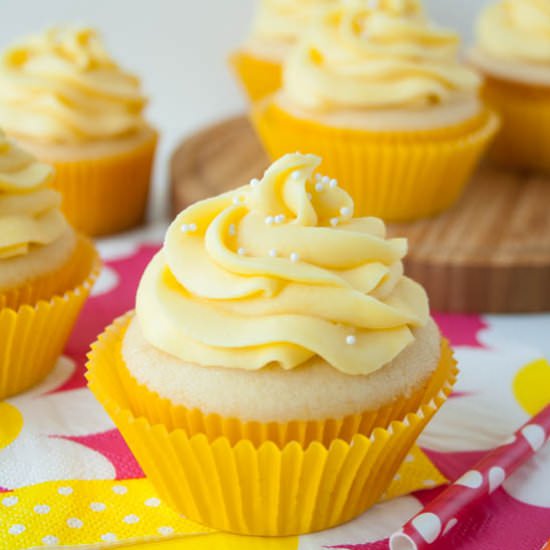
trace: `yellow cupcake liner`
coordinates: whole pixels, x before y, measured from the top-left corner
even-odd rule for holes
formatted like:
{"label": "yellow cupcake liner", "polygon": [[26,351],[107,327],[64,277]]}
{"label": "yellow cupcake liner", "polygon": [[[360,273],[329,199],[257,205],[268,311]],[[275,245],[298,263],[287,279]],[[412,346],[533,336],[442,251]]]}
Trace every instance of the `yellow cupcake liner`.
{"label": "yellow cupcake liner", "polygon": [[229,61],[234,71],[246,93],[250,101],[255,102],[279,90],[282,84],[282,67],[281,63],[264,59],[257,57],[250,53],[243,51],[238,51],[231,55]]}
{"label": "yellow cupcake liner", "polygon": [[500,114],[502,122],[502,127],[489,151],[490,158],[501,166],[508,168],[533,170],[545,172],[550,172],[550,87],[537,87],[519,83],[512,83],[497,79],[489,76],[484,84],[483,95],[488,104]]}
{"label": "yellow cupcake liner", "polygon": [[[416,411],[420,405],[433,399],[440,391],[439,380],[433,377],[425,384],[409,395],[374,411],[367,411],[337,419],[264,423],[256,421],[245,422],[235,418],[227,418],[217,414],[204,414],[198,409],[189,409],[183,406],[173,404],[170,400],[163,398],[135,380],[125,366],[121,351],[122,342],[127,325],[114,334],[113,352],[109,359],[112,370],[116,369],[120,381],[125,391],[131,413],[136,417],[145,417],[153,424],[162,424],[170,431],[183,428],[189,436],[197,434],[204,434],[210,442],[219,437],[226,437],[232,445],[244,438],[257,445],[269,440],[280,447],[291,441],[298,441],[303,447],[316,440],[327,446],[335,439],[351,440],[356,433],[369,435],[375,427],[388,427],[393,420],[400,420],[409,412]],[[446,342],[442,347],[443,362],[440,368],[447,368],[447,361],[452,361],[452,353]]]}
{"label": "yellow cupcake liner", "polygon": [[42,161],[47,162],[55,167],[55,175],[51,185],[63,195],[62,211],[73,227],[90,236],[103,236],[130,229],[143,223],[145,218],[153,165],[158,137],[157,132],[151,132],[151,136],[127,151],[103,157],[66,161],[62,161],[51,158],[41,158]]}
{"label": "yellow cupcake liner", "polygon": [[251,113],[252,122],[269,155],[274,159],[288,153],[299,151],[317,154],[323,158],[323,170],[330,176],[338,179],[341,184],[354,198],[357,216],[378,216],[388,221],[408,221],[437,214],[453,205],[461,195],[481,157],[498,128],[499,122],[497,115],[488,110],[464,123],[443,129],[405,132],[377,132],[338,128],[295,117],[279,107],[272,101],[268,100],[254,106]]}
{"label": "yellow cupcake liner", "polygon": [[127,390],[116,367],[120,351],[120,341],[130,317],[126,315],[120,318],[101,335],[89,354],[88,373],[89,387],[103,405],[122,434],[139,463],[161,497],[177,511],[193,521],[221,530],[242,534],[264,536],[290,536],[327,529],[353,519],[379,500],[422,430],[450,394],[457,372],[456,365],[447,344],[442,344],[445,352],[431,382],[435,395],[420,404],[416,411],[405,414],[401,420],[394,420],[385,428],[375,427],[369,435],[355,434],[349,442],[336,438],[326,445],[317,440],[304,445],[294,440],[281,447],[269,440],[257,445],[245,438],[232,443],[229,437],[219,437],[212,441],[204,434],[189,435],[184,429],[171,430],[161,423],[154,424],[144,417],[136,417],[132,412]]}
{"label": "yellow cupcake liner", "polygon": [[[14,307],[4,306],[0,308],[0,400],[24,391],[44,378],[53,368],[64,347],[79,313],[99,273],[100,267],[99,257],[92,244],[88,239],[79,236],[73,256],[63,269],[51,274],[51,281],[44,279],[41,284],[40,292],[36,292],[31,281],[27,287],[21,287],[17,296],[10,292],[7,298],[0,293],[0,304],[11,303]],[[21,303],[21,298],[29,298],[42,295],[43,290],[58,288],[54,277],[58,277],[67,285],[64,292],[60,292],[43,299]]]}

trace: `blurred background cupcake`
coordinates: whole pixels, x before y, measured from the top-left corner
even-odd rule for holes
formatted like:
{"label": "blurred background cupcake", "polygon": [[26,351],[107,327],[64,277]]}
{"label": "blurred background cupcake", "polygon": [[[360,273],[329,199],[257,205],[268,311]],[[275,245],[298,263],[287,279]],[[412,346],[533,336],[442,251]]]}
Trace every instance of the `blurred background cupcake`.
{"label": "blurred background cupcake", "polygon": [[13,137],[42,161],[52,164],[56,169],[53,186],[63,194],[63,211],[74,227],[90,235],[103,235],[131,228],[144,220],[157,138],[157,132],[147,124],[142,115],[146,104],[138,78],[120,68],[105,50],[98,34],[93,29],[82,27],[55,27],[19,42],[5,51],[0,61],[0,124],[9,136]]}
{"label": "blurred background cupcake", "polygon": [[37,162],[32,156],[18,147],[0,131],[0,400],[26,389],[43,378],[53,367],[63,348],[78,314],[98,273],[99,259],[91,243],[75,233],[60,211],[61,195],[47,186],[54,172],[50,166]]}
{"label": "blurred background cupcake", "polygon": [[297,39],[311,22],[323,9],[337,5],[339,0],[259,0],[249,37],[239,50],[231,56],[231,63],[240,82],[251,101],[260,99],[276,91],[281,87],[282,77],[282,64]]}
{"label": "blurred background cupcake", "polygon": [[457,200],[468,181],[479,159],[498,127],[497,117],[486,108],[478,96],[481,82],[477,75],[457,60],[459,38],[454,32],[437,27],[426,20],[418,2],[371,2],[354,0],[326,12],[303,36],[285,62],[283,89],[252,108],[252,119],[268,153],[273,158],[292,151],[306,149],[322,156],[326,170],[343,183],[354,198],[358,214],[379,216],[392,221],[408,220],[435,214],[447,208]]}
{"label": "blurred background cupcake", "polygon": [[539,170],[545,172],[550,172],[550,0],[505,0],[488,4],[480,14],[477,25],[477,43],[470,56],[471,61],[485,76],[484,97],[501,115],[502,127],[490,151],[492,158],[500,165],[511,168]]}
{"label": "blurred background cupcake", "polygon": [[278,536],[318,531],[348,521],[376,502],[387,488],[418,435],[449,394],[457,372],[451,351],[431,318],[425,289],[402,274],[407,240],[386,238],[384,222],[376,218],[355,218],[352,198],[340,186],[321,183],[316,171],[322,159],[312,155],[291,154],[280,159],[267,170],[261,180],[186,208],[173,222],[166,235],[164,245],[145,270],[137,294],[135,311],[113,323],[93,346],[88,365],[89,386],[108,411],[142,467],[163,498],[186,517],[223,530],[246,534]]}

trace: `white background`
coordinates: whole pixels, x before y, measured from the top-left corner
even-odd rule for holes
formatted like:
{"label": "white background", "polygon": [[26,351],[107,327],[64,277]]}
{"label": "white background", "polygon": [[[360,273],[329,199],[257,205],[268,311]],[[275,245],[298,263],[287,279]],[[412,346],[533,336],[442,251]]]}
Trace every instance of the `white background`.
{"label": "white background", "polygon": [[[226,65],[227,55],[246,36],[253,10],[254,0],[13,0],[0,0],[0,50],[19,37],[36,32],[50,25],[64,22],[89,24],[101,30],[109,49],[118,61],[141,76],[145,90],[151,99],[148,114],[149,118],[161,131],[163,137],[157,162],[154,216],[159,217],[167,178],[167,163],[170,152],[181,138],[206,124],[243,110],[245,106],[242,96]],[[466,42],[470,42],[475,14],[483,4],[483,0],[425,0],[426,8],[437,22],[453,27],[463,33]]]}

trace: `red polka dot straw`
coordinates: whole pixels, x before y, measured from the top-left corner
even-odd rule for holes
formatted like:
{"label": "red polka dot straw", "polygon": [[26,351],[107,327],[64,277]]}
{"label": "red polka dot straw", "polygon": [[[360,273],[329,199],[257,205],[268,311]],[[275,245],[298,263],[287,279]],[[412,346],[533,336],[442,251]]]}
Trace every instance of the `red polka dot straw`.
{"label": "red polka dot straw", "polygon": [[[393,534],[390,539],[390,550],[428,550],[432,544],[446,536],[452,529],[469,515],[472,509],[496,490],[519,467],[541,449],[550,438],[550,404],[519,429],[514,435],[488,454],[470,470],[464,474],[408,522],[401,531]],[[542,549],[550,550],[550,543]]]}

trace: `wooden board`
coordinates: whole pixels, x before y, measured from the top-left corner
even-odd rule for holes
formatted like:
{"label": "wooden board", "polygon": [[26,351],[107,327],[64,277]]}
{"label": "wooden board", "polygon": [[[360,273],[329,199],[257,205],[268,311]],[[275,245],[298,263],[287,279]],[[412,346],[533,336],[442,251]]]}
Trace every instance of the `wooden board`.
{"label": "wooden board", "polygon": [[[426,286],[433,310],[455,312],[537,312],[550,310],[550,179],[503,172],[485,166],[477,173],[461,201],[451,210],[438,217],[407,224],[389,224],[389,233],[394,236],[405,236],[409,239],[410,251],[405,263],[407,274]],[[263,173],[269,162],[247,119],[243,116],[228,120],[206,129],[183,142],[173,154],[171,165],[172,210],[174,214],[193,202],[238,186]]]}

